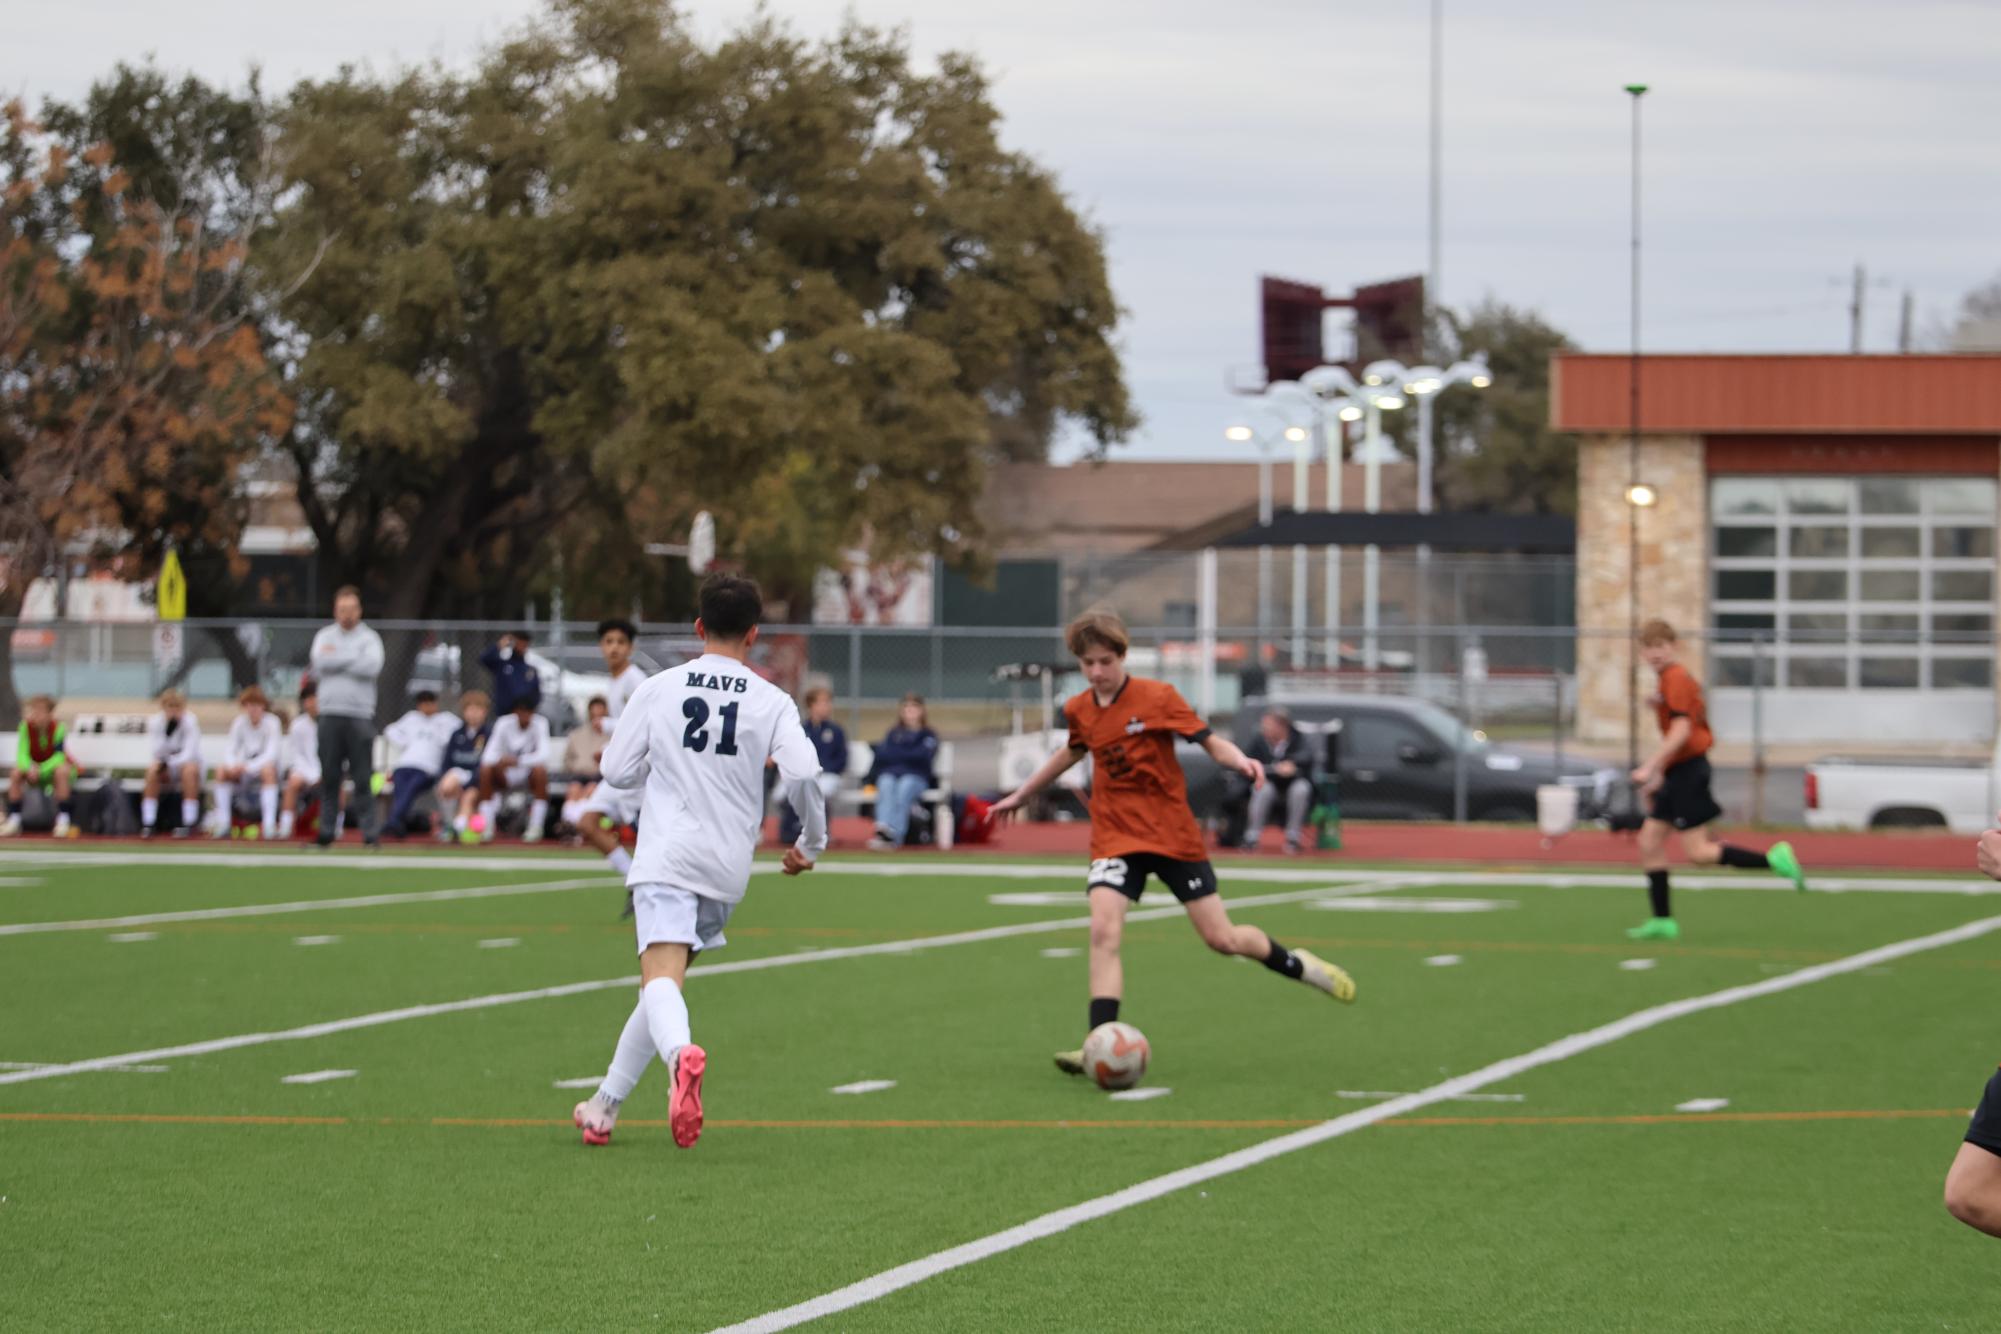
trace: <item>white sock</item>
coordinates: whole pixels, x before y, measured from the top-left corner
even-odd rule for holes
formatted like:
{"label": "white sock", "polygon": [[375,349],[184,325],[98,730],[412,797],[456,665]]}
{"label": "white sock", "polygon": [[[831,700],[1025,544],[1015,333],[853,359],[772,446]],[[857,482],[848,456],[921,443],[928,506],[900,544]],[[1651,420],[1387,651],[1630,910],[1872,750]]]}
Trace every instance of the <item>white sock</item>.
{"label": "white sock", "polygon": [[690,1023],[689,1014],[681,989],[670,979],[658,978],[645,985],[642,994],[642,1004],[646,1012],[648,1028],[654,1047],[671,1068],[676,1052],[690,1041]]}
{"label": "white sock", "polygon": [[276,785],[267,785],[260,788],[261,832],[266,838],[271,837],[278,823],[279,789]]}
{"label": "white sock", "polygon": [[296,813],[291,810],[286,810],[280,815],[278,836],[281,840],[293,837],[295,831]]}
{"label": "white sock", "polygon": [[583,813],[584,799],[566,799],[562,804],[560,810],[560,817],[563,823],[573,826],[579,825]]}
{"label": "white sock", "polygon": [[607,1074],[596,1096],[600,1102],[615,1108],[628,1097],[657,1053],[650,1031],[647,1005],[643,999],[637,1004],[623,1027]]}
{"label": "white sock", "polygon": [[478,812],[485,820],[490,830],[497,817],[500,798],[496,797],[479,803]]}
{"label": "white sock", "polygon": [[214,823],[218,829],[228,829],[233,822],[233,800],[235,789],[234,783],[217,782],[214,789],[215,807],[213,814]]}
{"label": "white sock", "polygon": [[545,826],[548,804],[547,799],[534,799],[531,803],[527,828],[536,832],[542,832]]}
{"label": "white sock", "polygon": [[456,832],[462,833],[466,831],[468,823],[468,817],[462,813],[454,816],[453,821],[453,826]]}
{"label": "white sock", "polygon": [[142,797],[142,827],[148,829],[153,828],[157,822],[159,799],[150,797]]}
{"label": "white sock", "polygon": [[182,824],[191,828],[197,824],[199,817],[199,800],[184,798],[181,804]]}
{"label": "white sock", "polygon": [[630,873],[632,866],[632,858],[629,851],[621,845],[615,848],[606,855],[606,859],[614,871],[622,876]]}

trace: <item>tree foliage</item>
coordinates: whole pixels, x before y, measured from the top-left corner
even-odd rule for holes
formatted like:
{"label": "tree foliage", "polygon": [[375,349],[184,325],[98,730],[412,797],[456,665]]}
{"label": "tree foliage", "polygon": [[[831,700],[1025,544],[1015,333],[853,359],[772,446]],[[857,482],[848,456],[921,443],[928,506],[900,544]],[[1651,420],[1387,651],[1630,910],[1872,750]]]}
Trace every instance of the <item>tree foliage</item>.
{"label": "tree foliage", "polygon": [[764,16],[707,46],[665,0],[558,0],[538,23],[462,76],[433,68],[380,79],[354,71],[292,90],[280,113],[281,170],[292,192],[260,248],[260,261],[283,273],[324,245],[324,261],[283,307],[303,415],[288,444],[328,581],[363,582],[387,615],[512,610],[558,539],[588,544],[600,571],[636,571],[643,542],[678,539],[696,509],[714,511],[727,553],[794,597],[844,548],[865,543],[883,555],[977,550],[975,508],[991,460],[1039,456],[1059,422],[1078,422],[1103,447],[1134,424],[1111,336],[1117,320],[1098,237],[1074,215],[1046,171],[1001,147],[984,80],[971,60],[947,56],[934,74],[916,71],[904,38],[852,25],[827,43],[809,43]]}
{"label": "tree foliage", "polygon": [[1575,346],[1568,337],[1534,313],[1489,299],[1463,314],[1443,311],[1445,362],[1484,352],[1493,373],[1493,384],[1484,390],[1447,392],[1438,398],[1436,483],[1441,509],[1575,515],[1577,502],[1576,441],[1550,426],[1550,358]]}

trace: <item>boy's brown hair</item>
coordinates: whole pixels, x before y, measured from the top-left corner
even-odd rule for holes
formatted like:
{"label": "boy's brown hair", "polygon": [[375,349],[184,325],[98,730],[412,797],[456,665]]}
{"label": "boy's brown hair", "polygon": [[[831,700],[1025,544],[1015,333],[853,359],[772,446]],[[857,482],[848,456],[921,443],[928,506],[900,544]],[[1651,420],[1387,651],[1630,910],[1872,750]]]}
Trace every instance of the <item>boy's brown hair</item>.
{"label": "boy's brown hair", "polygon": [[1656,618],[1643,623],[1638,632],[1638,642],[1645,647],[1675,644],[1677,640],[1677,635],[1673,627],[1663,619]]}
{"label": "boy's brown hair", "polygon": [[461,713],[468,706],[476,704],[491,714],[491,699],[486,692],[474,689],[466,691],[461,695],[459,702]]}
{"label": "boy's brown hair", "polygon": [[186,707],[186,697],[180,689],[170,687],[162,691],[157,698],[157,702],[163,707]]}
{"label": "boy's brown hair", "polygon": [[259,685],[251,685],[241,691],[238,698],[239,706],[246,706],[253,703],[263,705],[268,709],[270,705],[269,698]]}
{"label": "boy's brown hair", "polygon": [[809,707],[818,700],[823,698],[832,703],[833,693],[830,687],[825,685],[817,685],[808,689],[804,694],[803,701]]}
{"label": "boy's brown hair", "polygon": [[1121,658],[1126,656],[1130,647],[1130,636],[1121,618],[1112,610],[1099,608],[1088,611],[1071,622],[1066,629],[1065,638],[1066,648],[1074,655],[1080,657],[1092,647],[1107,648]]}
{"label": "boy's brown hair", "polygon": [[28,709],[40,707],[53,714],[56,708],[57,701],[53,696],[46,694],[37,694],[27,698],[24,702],[24,707]]}

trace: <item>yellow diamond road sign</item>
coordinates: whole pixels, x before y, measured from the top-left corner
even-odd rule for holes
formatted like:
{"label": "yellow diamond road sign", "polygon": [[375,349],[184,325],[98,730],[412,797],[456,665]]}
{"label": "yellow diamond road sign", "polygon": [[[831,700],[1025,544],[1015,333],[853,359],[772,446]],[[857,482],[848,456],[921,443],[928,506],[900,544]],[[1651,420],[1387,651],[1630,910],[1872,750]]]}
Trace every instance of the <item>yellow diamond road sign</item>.
{"label": "yellow diamond road sign", "polygon": [[164,621],[184,621],[186,614],[186,581],[176,552],[170,549],[166,554],[160,572],[157,586],[156,607],[158,619]]}

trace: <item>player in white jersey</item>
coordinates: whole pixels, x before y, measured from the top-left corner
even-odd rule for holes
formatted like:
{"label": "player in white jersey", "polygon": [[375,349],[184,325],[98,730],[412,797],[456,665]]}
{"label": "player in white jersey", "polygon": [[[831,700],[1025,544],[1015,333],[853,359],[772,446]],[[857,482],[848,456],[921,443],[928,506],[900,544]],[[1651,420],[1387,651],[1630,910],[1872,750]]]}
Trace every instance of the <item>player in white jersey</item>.
{"label": "player in white jersey", "polygon": [[540,841],[547,814],[548,773],[552,759],[552,745],[548,720],[537,712],[541,703],[539,689],[516,697],[512,711],[497,719],[482,753],[479,779],[480,813],[484,818],[484,837],[492,839],[502,791],[527,787],[533,797],[522,841],[531,843]]}
{"label": "player in white jersey", "polygon": [[[620,827],[632,825],[640,816],[643,792],[640,788],[620,788],[601,773],[601,781],[583,803],[577,830],[585,843],[604,856],[613,869],[623,876],[631,870],[632,858],[621,843]],[[645,673],[630,661],[637,629],[630,621],[614,618],[598,624],[598,641],[611,681],[604,695],[608,708],[607,734],[614,734],[626,707],[645,679]],[[628,897],[627,912],[632,911]]]}
{"label": "player in white jersey", "polygon": [[252,685],[239,694],[240,715],[232,722],[226,741],[224,759],[215,772],[215,805],[211,822],[211,835],[219,839],[229,835],[233,822],[232,805],[237,785],[255,779],[260,785],[260,831],[265,839],[277,834],[279,798],[278,775],[282,760],[283,736],[278,720],[268,712],[269,700],[260,687]]}
{"label": "player in white jersey", "polygon": [[587,1145],[606,1145],[623,1103],[657,1052],[673,1074],[668,1121],[677,1146],[694,1144],[702,1128],[701,1088],[707,1053],[693,1041],[682,987],[691,954],[724,945],[723,927],[745,892],[764,822],[764,769],[774,762],[788,798],[802,817],[802,835],[783,860],[786,875],[808,871],[826,845],[827,829],[817,753],[800,727],[793,699],[746,667],[745,658],[756,639],[762,601],[755,584],[738,576],[714,575],[702,586],[696,632],[705,641],[705,654],[647,680],[634,695],[601,761],[605,780],[624,787],[644,786],[644,806],[634,864],[626,879],[633,893],[642,981],[641,997],[621,1032],[607,1076],[597,1093],[572,1113]]}
{"label": "player in white jersey", "polygon": [[[320,789],[322,778],[317,735],[318,704],[316,687],[309,681],[302,684],[298,700],[300,712],[292,721],[287,733],[285,749],[285,781],[282,794],[279,839],[291,839],[294,834],[299,803],[303,795]],[[333,818],[332,813],[323,813],[323,818]]]}
{"label": "player in white jersey", "polygon": [[175,828],[174,837],[187,837],[199,821],[202,762],[201,733],[197,720],[187,711],[185,697],[178,689],[167,689],[158,698],[161,711],[148,721],[149,762],[143,786],[141,836],[152,837],[158,816],[159,797],[167,784],[176,784],[182,792],[180,825]]}

